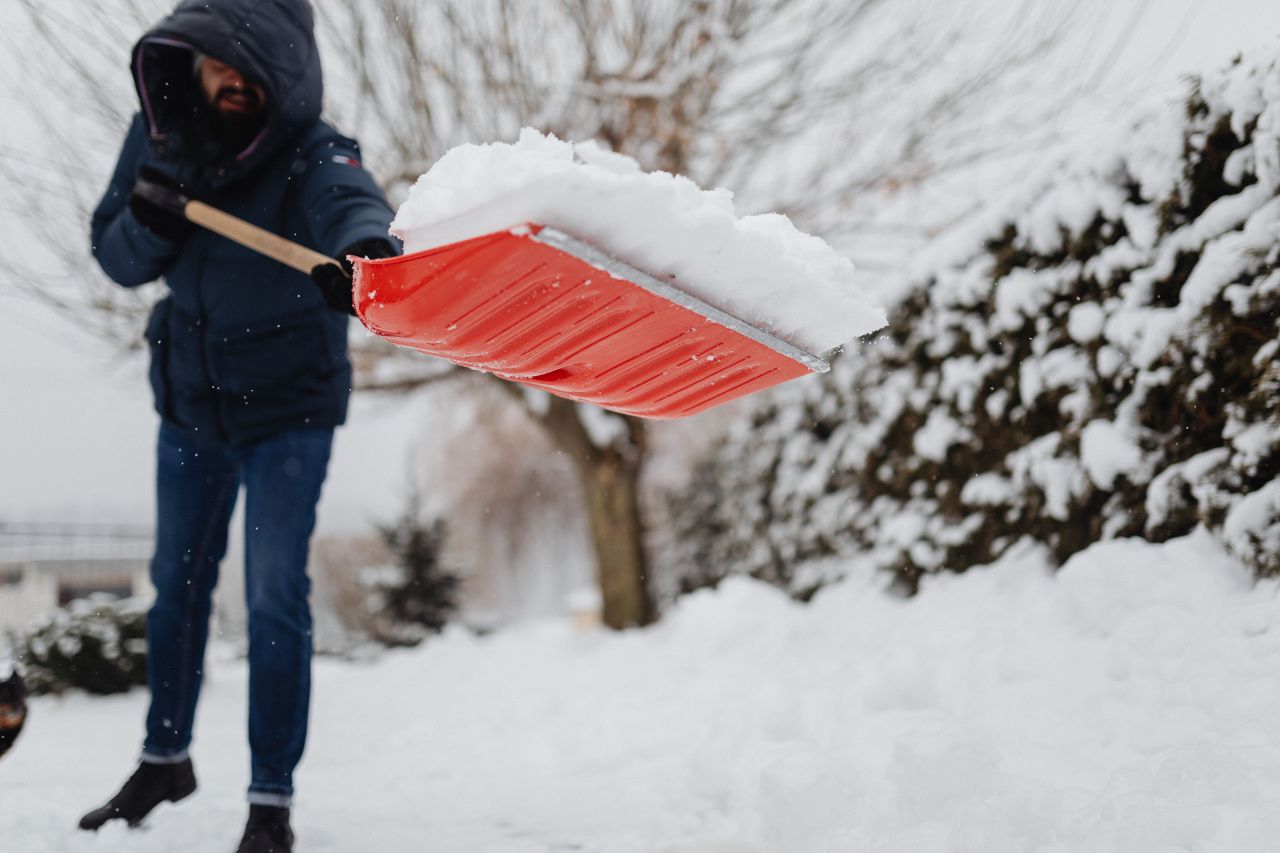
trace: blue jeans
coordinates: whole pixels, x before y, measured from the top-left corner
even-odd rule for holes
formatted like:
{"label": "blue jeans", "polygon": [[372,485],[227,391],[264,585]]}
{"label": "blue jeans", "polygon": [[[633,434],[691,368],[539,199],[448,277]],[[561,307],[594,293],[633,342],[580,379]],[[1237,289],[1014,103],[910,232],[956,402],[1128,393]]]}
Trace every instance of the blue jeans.
{"label": "blue jeans", "polygon": [[148,675],[151,698],[142,760],[168,764],[186,758],[200,687],[214,586],[227,545],[229,521],[241,483],[245,489],[245,582],[249,640],[249,740],[252,758],[249,801],[257,804],[289,806],[293,791],[292,774],[303,752],[308,727],[312,626],[306,565],[319,497],[328,466],[333,435],[332,428],[291,429],[249,446],[228,446],[199,440],[196,434],[162,422],[158,443],[156,548],[150,571],[157,598],[148,615]]}

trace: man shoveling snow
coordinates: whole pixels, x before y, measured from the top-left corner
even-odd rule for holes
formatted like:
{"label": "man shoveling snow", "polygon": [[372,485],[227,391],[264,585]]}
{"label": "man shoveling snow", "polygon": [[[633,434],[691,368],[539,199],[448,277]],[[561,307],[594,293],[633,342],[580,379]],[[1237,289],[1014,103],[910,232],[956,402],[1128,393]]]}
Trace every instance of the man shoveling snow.
{"label": "man shoveling snow", "polygon": [[393,212],[361,165],[356,145],[320,120],[322,84],[311,6],[304,0],[187,0],[134,47],[134,73],[142,110],[130,127],[115,174],[92,219],[93,253],[107,274],[126,287],[164,278],[171,294],[155,308],[147,330],[155,404],[161,418],[157,465],[158,522],[151,573],[157,596],[148,616],[148,678],[151,696],[140,766],[116,795],[79,822],[91,831],[114,819],[137,825],[161,802],[183,800],[197,788],[188,751],[202,676],[212,596],[240,484],[246,491],[246,593],[249,618],[249,737],[251,752],[250,813],[238,853],[285,853],[293,848],[290,814],[294,769],[301,758],[308,728],[312,642],[307,553],[335,428],[345,420],[351,381],[346,347],[349,282],[308,278],[199,229],[140,189],[158,186],[210,201],[269,230],[283,231],[326,255],[394,255],[398,248],[386,232]]}

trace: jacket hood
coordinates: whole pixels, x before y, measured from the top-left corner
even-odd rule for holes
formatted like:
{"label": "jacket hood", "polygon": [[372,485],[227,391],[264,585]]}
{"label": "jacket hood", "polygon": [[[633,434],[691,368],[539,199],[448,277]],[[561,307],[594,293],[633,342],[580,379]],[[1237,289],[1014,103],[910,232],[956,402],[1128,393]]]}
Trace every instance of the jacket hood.
{"label": "jacket hood", "polygon": [[262,86],[266,94],[265,121],[261,132],[241,150],[220,156],[210,180],[221,185],[247,173],[320,117],[323,97],[323,77],[314,31],[314,13],[308,0],[183,0],[173,12],[139,40],[131,54],[134,79],[153,147],[162,156],[182,156],[190,150],[193,118],[203,106],[203,96],[196,82],[193,67],[194,52],[202,53],[236,68],[252,82]]}

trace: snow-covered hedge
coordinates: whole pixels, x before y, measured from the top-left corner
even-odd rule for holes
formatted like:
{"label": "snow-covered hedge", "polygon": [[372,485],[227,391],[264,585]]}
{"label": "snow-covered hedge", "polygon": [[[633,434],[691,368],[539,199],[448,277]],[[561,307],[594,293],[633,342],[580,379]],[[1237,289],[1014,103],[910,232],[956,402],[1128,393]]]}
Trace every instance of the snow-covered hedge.
{"label": "snow-covered hedge", "polygon": [[33,693],[60,692],[73,686],[97,694],[119,693],[147,683],[145,625],[146,607],[138,600],[117,600],[112,596],[99,595],[76,601],[47,615],[26,634],[21,645],[22,660],[26,668],[28,685]]}
{"label": "snow-covered hedge", "polygon": [[1271,52],[1194,82],[1182,106],[1148,118],[1111,143],[1099,144],[946,241],[938,255],[949,258],[913,284],[880,338],[839,358],[826,380],[801,383],[761,404],[698,473],[673,514],[682,528],[670,559],[687,587],[713,582],[725,571],[742,571],[777,582],[801,596],[824,583],[824,555],[868,551],[912,590],[923,573],[988,563],[1025,535],[1047,544],[1058,561],[1101,539],[1135,535],[1164,541],[1204,523],[1259,575],[1280,575],[1280,112],[1280,66]]}

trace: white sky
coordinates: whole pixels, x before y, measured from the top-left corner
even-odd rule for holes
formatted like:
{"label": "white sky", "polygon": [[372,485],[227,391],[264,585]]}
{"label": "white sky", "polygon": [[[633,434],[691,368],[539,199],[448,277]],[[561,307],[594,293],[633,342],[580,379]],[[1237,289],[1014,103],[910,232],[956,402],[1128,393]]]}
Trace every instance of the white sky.
{"label": "white sky", "polygon": [[[1280,40],[1280,4],[1267,0],[1150,0],[1133,39],[1124,50],[1117,65],[1120,74],[1139,74],[1155,66],[1162,77],[1152,83],[1168,92],[1177,89],[1179,75],[1218,67],[1229,61],[1237,52]],[[1096,7],[1099,18],[1108,22],[1107,38],[1133,10],[1143,5],[1140,0],[1087,0],[1087,6]]]}
{"label": "white sky", "polygon": [[[152,450],[156,425],[142,358],[113,363],[106,350],[45,309],[16,294],[9,282],[0,281],[0,520],[152,521]],[[1280,3],[1270,0],[1155,0],[1117,66],[1119,76],[1138,75],[1159,64],[1159,75],[1152,78],[1152,91],[1175,92],[1179,73],[1219,65],[1240,49],[1273,41],[1280,55]],[[361,528],[369,521],[389,518],[399,509],[405,489],[407,440],[424,416],[423,402],[389,405],[357,402],[350,426],[341,431],[321,513],[321,531]],[[0,60],[4,88],[0,92],[0,112],[10,117],[1,142],[6,146],[18,143],[22,118],[6,107],[15,103],[13,71]],[[1091,0],[1111,28],[1118,27],[1137,0]],[[85,242],[83,224],[68,223],[67,238]]]}

